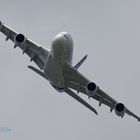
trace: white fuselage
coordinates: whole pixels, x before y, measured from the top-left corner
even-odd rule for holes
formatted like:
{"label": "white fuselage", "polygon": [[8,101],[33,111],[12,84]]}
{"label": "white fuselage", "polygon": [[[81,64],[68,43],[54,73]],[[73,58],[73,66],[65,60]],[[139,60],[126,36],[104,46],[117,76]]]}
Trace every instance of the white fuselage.
{"label": "white fuselage", "polygon": [[65,63],[67,63],[72,64],[73,46],[73,41],[71,37],[71,35],[66,32],[62,32],[62,33],[57,34],[54,38],[52,42],[51,50],[47,60],[46,65],[44,71],[51,85],[58,90],[62,92],[65,87],[65,80],[63,74],[63,67]]}

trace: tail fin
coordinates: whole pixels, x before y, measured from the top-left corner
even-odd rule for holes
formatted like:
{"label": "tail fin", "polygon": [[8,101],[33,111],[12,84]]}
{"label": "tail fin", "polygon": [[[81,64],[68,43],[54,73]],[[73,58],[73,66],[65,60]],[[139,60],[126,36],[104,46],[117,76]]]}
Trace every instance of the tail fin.
{"label": "tail fin", "polygon": [[86,55],[73,67],[76,69],[78,69],[83,63],[87,58],[87,55]]}

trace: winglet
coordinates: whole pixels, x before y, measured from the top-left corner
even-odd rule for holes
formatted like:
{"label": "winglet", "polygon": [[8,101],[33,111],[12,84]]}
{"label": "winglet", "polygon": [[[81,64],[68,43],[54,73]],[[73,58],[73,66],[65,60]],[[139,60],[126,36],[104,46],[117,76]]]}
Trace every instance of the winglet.
{"label": "winglet", "polygon": [[87,55],[86,55],[73,67],[76,69],[78,69],[83,63],[87,58]]}

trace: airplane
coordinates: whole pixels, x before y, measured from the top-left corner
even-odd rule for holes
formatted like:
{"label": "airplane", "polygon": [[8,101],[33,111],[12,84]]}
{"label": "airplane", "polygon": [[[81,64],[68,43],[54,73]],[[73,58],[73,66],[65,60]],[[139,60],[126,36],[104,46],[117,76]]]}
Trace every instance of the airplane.
{"label": "airplane", "polygon": [[78,101],[97,115],[98,115],[97,111],[89,104],[85,101],[78,95],[74,92],[80,93],[79,92],[84,94],[88,96],[88,98],[92,98],[98,101],[100,106],[103,104],[109,107],[111,113],[114,109],[115,114],[120,117],[123,118],[125,114],[129,115],[135,118],[139,121],[140,121],[140,117],[139,117],[129,110],[123,103],[119,102],[118,102],[102,90],[96,83],[89,80],[83,75],[78,71],[79,68],[84,62],[87,58],[87,54],[74,66],[72,65],[73,51],[73,41],[71,35],[67,32],[63,32],[59,33],[53,38],[51,46],[51,49],[48,49],[44,48],[36,43],[32,41],[23,34],[15,31],[10,28],[4,24],[0,21],[0,32],[2,32],[6,37],[6,41],[11,40],[14,44],[14,48],[15,48],[19,47],[22,51],[23,55],[25,53],[30,57],[30,61],[32,61],[39,67],[37,68],[36,68],[32,66],[28,66],[29,70],[30,69],[44,78],[49,81],[50,84],[59,92],[64,92],[66,93]]}

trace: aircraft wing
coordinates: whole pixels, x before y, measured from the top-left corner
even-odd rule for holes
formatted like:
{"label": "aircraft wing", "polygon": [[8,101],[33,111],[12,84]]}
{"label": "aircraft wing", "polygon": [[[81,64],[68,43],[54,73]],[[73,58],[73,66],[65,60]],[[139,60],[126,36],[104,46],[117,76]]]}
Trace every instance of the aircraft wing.
{"label": "aircraft wing", "polygon": [[[86,78],[76,69],[70,65],[66,63],[64,66],[64,71],[63,73],[66,80],[65,86],[66,85],[68,87],[77,91],[77,93],[79,92],[83,93],[89,97],[94,99],[98,101],[99,102],[99,106],[101,106],[101,104],[103,104],[109,107],[110,108],[110,112],[112,112],[113,111],[115,107],[118,102],[102,90],[97,86],[96,94],[92,95],[92,94],[87,93],[86,88],[87,84],[91,82],[92,81],[90,81]],[[131,116],[132,116],[138,120],[139,121],[140,121],[140,117],[139,117],[125,107],[125,112],[123,112]]]}
{"label": "aircraft wing", "polygon": [[2,32],[6,37],[6,41],[10,39],[10,40],[15,43],[14,48],[19,47],[21,50],[22,48],[23,54],[25,53],[30,57],[30,61],[34,61],[38,66],[41,70],[43,69],[46,61],[48,57],[49,51],[49,50],[43,48],[39,45],[29,39],[22,34],[21,33],[17,33],[17,32],[11,29],[7,26],[3,24],[2,23],[1,21],[0,24],[0,32]]}

